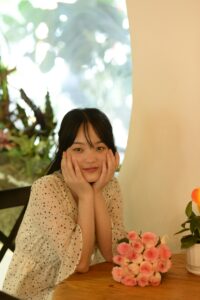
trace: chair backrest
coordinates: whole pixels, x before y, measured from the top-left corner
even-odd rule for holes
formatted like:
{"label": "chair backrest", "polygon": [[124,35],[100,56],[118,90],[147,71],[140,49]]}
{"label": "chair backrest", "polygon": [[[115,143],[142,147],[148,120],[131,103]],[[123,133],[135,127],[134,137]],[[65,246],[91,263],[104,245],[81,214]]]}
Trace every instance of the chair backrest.
{"label": "chair backrest", "polygon": [[21,300],[18,298],[16,298],[2,291],[0,291],[0,300]]}
{"label": "chair backrest", "polygon": [[8,249],[9,249],[14,252],[14,244],[17,233],[24,215],[28,202],[29,199],[31,186],[27,186],[25,187],[21,187],[12,189],[4,190],[0,190],[0,209],[12,208],[20,206],[24,207],[23,208],[20,214],[11,230],[9,234],[9,236],[7,236],[2,232],[0,227],[0,240],[3,244],[3,245],[0,251],[0,262]]}

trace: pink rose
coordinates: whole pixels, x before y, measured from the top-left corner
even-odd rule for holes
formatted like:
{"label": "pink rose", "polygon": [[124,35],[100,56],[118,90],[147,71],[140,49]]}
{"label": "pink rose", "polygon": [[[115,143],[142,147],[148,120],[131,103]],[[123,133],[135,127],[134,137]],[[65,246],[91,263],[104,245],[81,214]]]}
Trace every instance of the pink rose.
{"label": "pink rose", "polygon": [[159,239],[156,234],[155,234],[151,232],[147,232],[143,233],[141,237],[142,241],[146,248],[152,247],[156,245],[157,244]]}
{"label": "pink rose", "polygon": [[129,286],[136,286],[137,285],[137,281],[136,280],[134,277],[130,276],[126,275],[128,276],[124,276],[121,281],[124,285]]}
{"label": "pink rose", "polygon": [[141,253],[143,251],[144,247],[144,246],[140,239],[136,240],[133,240],[131,243],[132,247],[137,253]]}
{"label": "pink rose", "polygon": [[138,235],[135,231],[132,231],[128,232],[128,239],[133,240],[131,241],[136,241],[134,240],[138,239]]}
{"label": "pink rose", "polygon": [[146,260],[153,262],[157,260],[159,255],[159,250],[155,247],[150,247],[152,248],[148,248],[144,251],[143,255]]}
{"label": "pink rose", "polygon": [[136,263],[132,263],[128,265],[128,267],[130,270],[134,275],[138,275],[138,274],[140,270],[140,268],[138,264]]}
{"label": "pink rose", "polygon": [[163,273],[167,272],[170,268],[171,268],[172,264],[170,259],[166,259],[168,260],[159,260],[157,266],[157,271]]}
{"label": "pink rose", "polygon": [[132,277],[130,276],[134,277],[134,276],[130,269],[129,270],[129,265],[126,265],[122,267],[123,275],[123,277],[126,276]]}
{"label": "pink rose", "polygon": [[154,271],[153,269],[153,265],[149,262],[147,261],[143,261],[140,265],[140,273],[141,273],[148,276],[152,275]]}
{"label": "pink rose", "polygon": [[118,282],[121,282],[122,277],[123,273],[123,271],[121,267],[113,267],[112,272],[113,279]]}
{"label": "pink rose", "polygon": [[133,252],[132,254],[132,258],[130,260],[131,262],[139,264],[143,261],[143,255],[141,253]]}
{"label": "pink rose", "polygon": [[128,263],[128,259],[127,258],[120,255],[115,255],[113,258],[113,262],[117,264],[118,265],[122,266]]}
{"label": "pink rose", "polygon": [[127,258],[128,256],[129,260],[136,262],[140,256],[140,254],[133,250],[128,254]]}
{"label": "pink rose", "polygon": [[139,286],[144,287],[149,285],[149,276],[148,276],[144,274],[140,273],[137,277],[137,282]]}
{"label": "pink rose", "polygon": [[150,277],[149,281],[152,286],[158,286],[160,284],[161,280],[161,276],[159,272],[156,272],[155,274]]}
{"label": "pink rose", "polygon": [[158,248],[159,250],[159,252],[160,258],[166,260],[164,259],[169,259],[171,256],[171,252],[169,248],[166,244],[160,244]]}
{"label": "pink rose", "polygon": [[131,245],[127,243],[123,242],[119,244],[118,243],[117,249],[118,253],[123,256],[128,257],[132,252],[133,251]]}

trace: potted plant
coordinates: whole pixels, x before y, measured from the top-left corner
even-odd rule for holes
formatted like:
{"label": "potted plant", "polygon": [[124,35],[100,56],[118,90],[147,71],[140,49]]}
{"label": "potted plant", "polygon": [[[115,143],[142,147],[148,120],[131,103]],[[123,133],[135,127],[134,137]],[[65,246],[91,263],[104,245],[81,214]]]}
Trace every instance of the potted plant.
{"label": "potted plant", "polygon": [[[175,234],[179,234],[184,232],[188,232],[189,234],[184,235],[181,239],[181,247],[182,249],[186,249],[186,258],[187,262],[186,267],[188,271],[198,275],[200,275],[200,214],[199,216],[200,210],[200,188],[195,188],[192,192],[191,196],[192,200],[187,205],[185,211],[187,218],[185,222],[181,224],[182,229]],[[195,212],[193,209],[193,204],[195,204],[197,209]]]}

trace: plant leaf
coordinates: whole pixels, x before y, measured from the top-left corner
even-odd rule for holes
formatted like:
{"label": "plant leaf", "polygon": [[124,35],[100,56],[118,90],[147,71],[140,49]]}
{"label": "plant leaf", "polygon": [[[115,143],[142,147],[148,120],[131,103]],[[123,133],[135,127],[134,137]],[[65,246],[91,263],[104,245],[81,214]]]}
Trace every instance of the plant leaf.
{"label": "plant leaf", "polygon": [[192,201],[190,201],[187,205],[185,211],[186,214],[188,218],[190,218],[192,214]]}
{"label": "plant leaf", "polygon": [[195,216],[191,218],[190,227],[191,232],[194,233],[195,231],[195,235],[197,235],[198,237],[200,230],[200,216]]}
{"label": "plant leaf", "polygon": [[188,248],[195,244],[197,242],[197,238],[195,236],[191,235],[188,235],[181,238],[181,248],[183,249]]}
{"label": "plant leaf", "polygon": [[175,233],[176,234],[174,235],[179,234],[186,231],[191,230],[189,228],[186,228],[182,229],[179,231]]}
{"label": "plant leaf", "polygon": [[189,220],[185,221],[185,222],[181,224],[181,227],[185,228],[185,225],[188,223],[190,223],[190,220]]}
{"label": "plant leaf", "polygon": [[119,240],[118,239],[118,244],[124,242],[125,243],[129,243],[129,239],[125,237],[126,238],[123,238]]}

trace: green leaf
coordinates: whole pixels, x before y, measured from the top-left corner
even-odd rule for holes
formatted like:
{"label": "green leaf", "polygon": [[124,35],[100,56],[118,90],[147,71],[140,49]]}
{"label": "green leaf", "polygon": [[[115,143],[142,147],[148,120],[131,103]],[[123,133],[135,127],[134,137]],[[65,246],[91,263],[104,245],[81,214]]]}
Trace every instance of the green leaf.
{"label": "green leaf", "polygon": [[190,218],[192,214],[192,201],[190,201],[187,205],[185,211],[186,214],[188,218]]}
{"label": "green leaf", "polygon": [[126,238],[123,238],[119,240],[118,239],[118,244],[123,242],[128,243],[129,243],[129,239],[125,237]]}
{"label": "green leaf", "polygon": [[181,248],[186,249],[184,248],[188,248],[195,244],[197,242],[197,238],[195,236],[191,235],[188,235],[181,238]]}
{"label": "green leaf", "polygon": [[181,224],[181,227],[185,228],[185,225],[188,223],[190,223],[190,220],[186,220],[185,222]]}
{"label": "green leaf", "polygon": [[185,228],[175,233],[176,234],[174,235],[179,234],[186,231],[191,230],[189,228]]}
{"label": "green leaf", "polygon": [[196,232],[194,233],[199,234],[200,230],[200,216],[195,216],[193,217],[192,218],[190,224],[190,229],[192,233]]}

